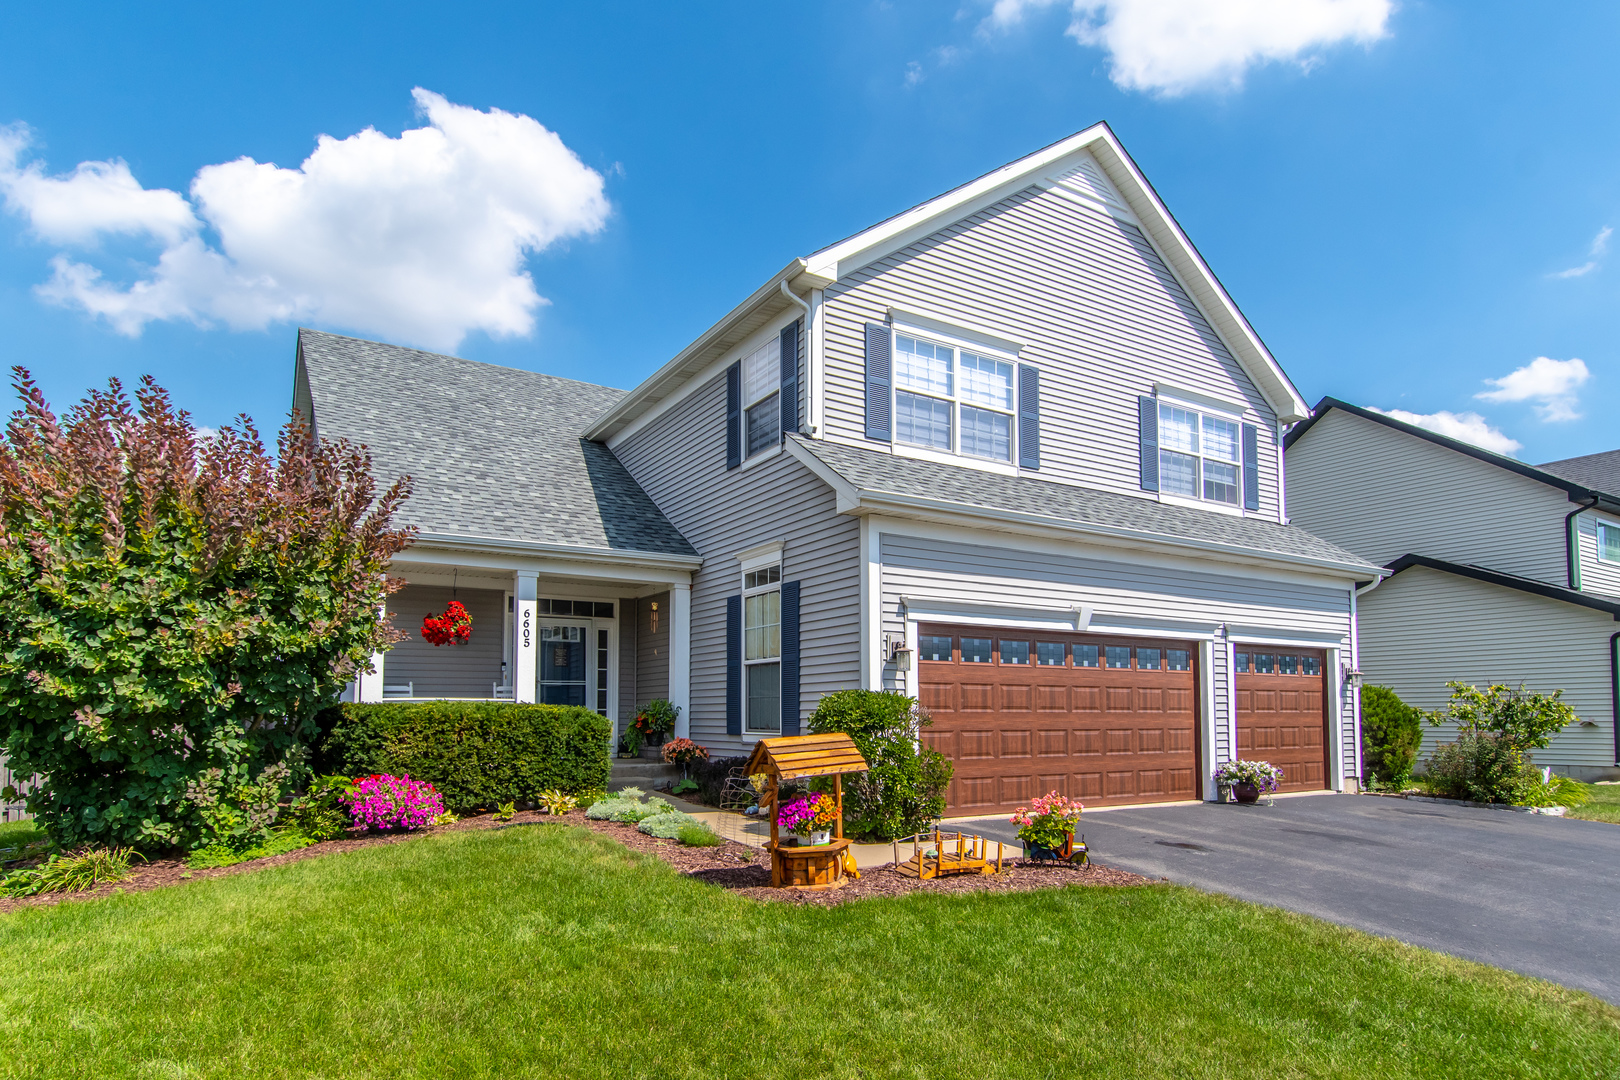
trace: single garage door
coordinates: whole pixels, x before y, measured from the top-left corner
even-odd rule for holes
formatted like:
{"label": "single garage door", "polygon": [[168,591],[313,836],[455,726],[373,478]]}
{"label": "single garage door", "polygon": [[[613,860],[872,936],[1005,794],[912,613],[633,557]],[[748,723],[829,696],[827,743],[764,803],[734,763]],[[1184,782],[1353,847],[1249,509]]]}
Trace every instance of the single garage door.
{"label": "single garage door", "polygon": [[934,719],[923,738],[955,763],[948,799],[951,814],[1006,813],[1053,789],[1092,805],[1198,799],[1196,647],[1186,642],[933,625],[919,627],[918,671],[921,703]]}
{"label": "single garage door", "polygon": [[1328,785],[1326,689],[1323,651],[1295,649],[1256,651],[1240,649],[1235,652],[1238,755],[1243,759],[1267,761],[1284,770],[1280,791],[1324,790]]}

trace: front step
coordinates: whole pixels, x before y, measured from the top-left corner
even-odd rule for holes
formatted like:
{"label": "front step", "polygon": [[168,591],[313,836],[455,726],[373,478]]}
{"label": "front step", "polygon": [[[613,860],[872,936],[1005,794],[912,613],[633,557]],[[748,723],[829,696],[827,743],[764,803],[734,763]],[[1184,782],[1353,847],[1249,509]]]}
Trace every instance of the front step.
{"label": "front step", "polygon": [[659,761],[640,759],[616,759],[612,761],[608,790],[615,791],[632,785],[650,791],[672,783],[680,777],[680,771],[677,766]]}

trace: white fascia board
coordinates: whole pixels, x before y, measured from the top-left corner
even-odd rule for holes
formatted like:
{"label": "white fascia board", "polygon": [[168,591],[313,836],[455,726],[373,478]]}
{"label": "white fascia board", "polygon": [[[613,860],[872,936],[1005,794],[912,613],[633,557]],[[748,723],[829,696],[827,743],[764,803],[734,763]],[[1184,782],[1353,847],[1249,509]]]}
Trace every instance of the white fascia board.
{"label": "white fascia board", "polygon": [[589,547],[462,534],[423,533],[418,534],[406,557],[411,561],[444,561],[471,554],[506,556],[512,559],[511,568],[529,569],[536,560],[552,561],[629,571],[656,571],[679,576],[648,579],[690,581],[690,574],[702,566],[703,557],[651,552]]}
{"label": "white fascia board", "polygon": [[1089,605],[1076,605],[1065,608],[991,604],[921,597],[901,596],[906,620],[1024,628],[1081,632],[1086,630],[1091,620],[1094,607]]}
{"label": "white fascia board", "polygon": [[1349,641],[1349,615],[1347,609],[1343,616],[1346,628],[1341,632],[1282,631],[1268,627],[1253,627],[1228,624],[1228,638],[1236,644],[1328,649],[1341,647]]}

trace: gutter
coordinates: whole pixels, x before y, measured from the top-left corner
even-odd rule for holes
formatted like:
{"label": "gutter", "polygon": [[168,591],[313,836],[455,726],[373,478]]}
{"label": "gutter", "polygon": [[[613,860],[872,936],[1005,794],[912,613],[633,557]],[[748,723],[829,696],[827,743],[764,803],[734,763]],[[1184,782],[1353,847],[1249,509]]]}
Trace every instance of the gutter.
{"label": "gutter", "polygon": [[1576,519],[1578,515],[1595,507],[1601,500],[1600,496],[1593,494],[1589,496],[1591,501],[1584,506],[1580,506],[1566,515],[1565,523],[1566,563],[1568,587],[1576,591],[1581,591],[1578,539]]}
{"label": "gutter", "polygon": [[684,555],[645,551],[590,547],[474,535],[419,532],[412,546],[431,547],[438,546],[467,550],[477,550],[494,553],[559,558],[626,566],[646,566],[689,571],[697,571],[704,561],[701,555]]}

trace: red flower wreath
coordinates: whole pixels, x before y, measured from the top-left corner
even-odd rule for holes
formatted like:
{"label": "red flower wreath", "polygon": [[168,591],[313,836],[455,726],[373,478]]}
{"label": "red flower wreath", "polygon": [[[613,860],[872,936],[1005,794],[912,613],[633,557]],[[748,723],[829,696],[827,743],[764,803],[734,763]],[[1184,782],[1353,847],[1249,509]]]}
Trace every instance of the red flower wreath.
{"label": "red flower wreath", "polygon": [[424,639],[435,646],[441,646],[453,642],[464,643],[469,639],[472,622],[470,615],[462,604],[452,599],[443,615],[429,615],[424,619],[421,632]]}

